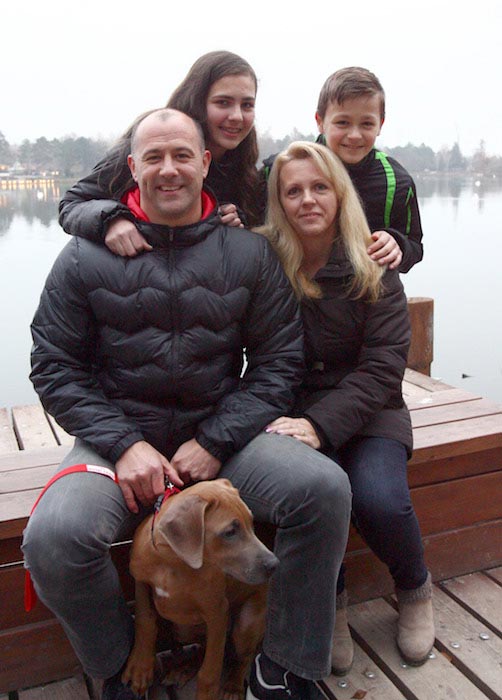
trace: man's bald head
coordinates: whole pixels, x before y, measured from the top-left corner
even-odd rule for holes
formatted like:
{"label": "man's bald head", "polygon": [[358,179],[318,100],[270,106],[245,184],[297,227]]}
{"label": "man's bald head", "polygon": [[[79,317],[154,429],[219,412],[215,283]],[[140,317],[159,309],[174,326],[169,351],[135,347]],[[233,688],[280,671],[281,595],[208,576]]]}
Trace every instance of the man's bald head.
{"label": "man's bald head", "polygon": [[131,135],[131,153],[128,157],[128,162],[133,178],[138,185],[141,208],[151,222],[176,227],[195,223],[200,219],[202,210],[201,195],[204,179],[207,174],[211,158],[210,152],[204,148],[204,142],[201,129],[195,121],[180,111],[169,109],[161,109],[152,112],[139,119]]}
{"label": "man's bald head", "polygon": [[131,154],[134,155],[137,144],[139,130],[140,135],[146,121],[147,124],[152,121],[157,120],[164,123],[176,116],[186,120],[192,124],[194,129],[197,134],[202,152],[205,150],[205,137],[201,126],[198,122],[179,110],[168,108],[160,108],[148,112],[141,116],[134,125],[131,134]]}

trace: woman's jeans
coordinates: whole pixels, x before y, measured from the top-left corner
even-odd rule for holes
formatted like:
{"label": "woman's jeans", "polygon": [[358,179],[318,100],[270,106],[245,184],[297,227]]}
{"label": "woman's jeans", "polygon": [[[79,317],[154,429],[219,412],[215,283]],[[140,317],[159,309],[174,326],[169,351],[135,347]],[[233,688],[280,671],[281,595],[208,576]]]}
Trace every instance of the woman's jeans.
{"label": "woman's jeans", "polygon": [[[319,679],[329,674],[336,582],[346,546],[351,508],[350,486],[346,474],[330,459],[293,438],[262,433],[222,466],[219,476],[229,478],[252,511],[256,520],[275,524],[277,528],[274,551],[281,562],[270,583],[264,651],[276,662],[304,678]],[[118,484],[97,473],[74,473],[57,480],[43,496],[30,519],[24,535],[23,552],[38,595],[59,619],[86,672],[95,677],[109,677],[120,670],[131,649],[134,631],[109,550],[111,543],[130,537],[141,518],[128,512]],[[114,467],[77,438],[74,448],[60,467],[83,463]]]}
{"label": "woman's jeans", "polygon": [[[395,440],[375,437],[355,437],[332,455],[348,475],[353,492],[352,519],[358,531],[374,553],[387,565],[397,588],[405,590],[417,589],[425,582],[427,575],[420,529],[412,503],[407,478],[407,457],[405,445]],[[345,588],[344,571],[342,567],[337,585],[337,593],[341,593]]]}

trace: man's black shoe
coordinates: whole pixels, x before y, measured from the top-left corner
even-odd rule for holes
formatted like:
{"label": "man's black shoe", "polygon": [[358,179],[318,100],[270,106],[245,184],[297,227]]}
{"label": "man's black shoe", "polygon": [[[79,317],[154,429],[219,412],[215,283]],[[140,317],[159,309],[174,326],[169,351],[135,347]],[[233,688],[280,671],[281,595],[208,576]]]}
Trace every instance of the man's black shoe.
{"label": "man's black shoe", "polygon": [[251,668],[246,700],[321,700],[325,697],[320,693],[315,682],[303,679],[277,665],[262,653],[257,655]]}
{"label": "man's black shoe", "polygon": [[133,692],[133,690],[128,686],[123,684],[121,680],[122,671],[114,676],[105,680],[103,684],[102,693],[102,700],[144,700],[144,696],[140,696]]}

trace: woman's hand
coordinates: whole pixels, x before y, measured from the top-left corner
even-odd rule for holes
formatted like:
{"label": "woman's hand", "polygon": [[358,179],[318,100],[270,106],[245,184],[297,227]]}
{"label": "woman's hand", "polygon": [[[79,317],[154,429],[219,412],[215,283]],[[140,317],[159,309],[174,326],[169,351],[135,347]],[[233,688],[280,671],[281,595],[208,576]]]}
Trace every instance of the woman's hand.
{"label": "woman's hand", "polygon": [[222,223],[229,226],[243,228],[244,226],[239,217],[238,211],[235,205],[230,203],[219,206],[219,212]]}
{"label": "woman's hand", "polygon": [[321,442],[312,424],[306,418],[295,418],[282,416],[271,423],[266,427],[265,432],[291,436],[300,441],[317,450],[321,447]]}
{"label": "woman's hand", "polygon": [[113,220],[108,227],[105,237],[105,245],[115,254],[125,257],[133,257],[142,251],[151,251],[152,247],[140,233],[134,224],[129,220],[122,217]]}
{"label": "woman's hand", "polygon": [[374,243],[370,245],[367,251],[369,256],[381,266],[387,265],[389,269],[396,269],[402,261],[402,252],[397,242],[392,235],[385,231],[376,231],[371,234]]}

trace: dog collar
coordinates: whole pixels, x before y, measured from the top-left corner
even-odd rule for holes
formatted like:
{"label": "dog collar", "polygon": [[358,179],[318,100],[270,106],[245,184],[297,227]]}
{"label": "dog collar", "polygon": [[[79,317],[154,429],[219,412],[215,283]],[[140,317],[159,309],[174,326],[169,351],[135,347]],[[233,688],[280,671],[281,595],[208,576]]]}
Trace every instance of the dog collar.
{"label": "dog collar", "polygon": [[165,480],[165,489],[164,493],[159,496],[154,504],[154,508],[151,526],[151,533],[152,543],[155,548],[154,535],[153,537],[155,519],[157,515],[165,501],[170,497],[180,492],[180,489],[173,485],[171,481],[166,477]]}

